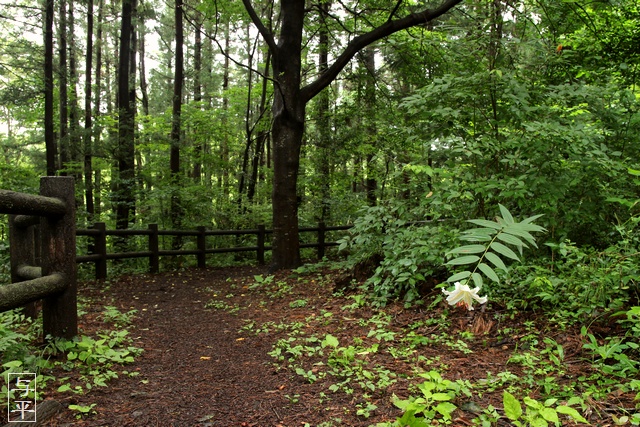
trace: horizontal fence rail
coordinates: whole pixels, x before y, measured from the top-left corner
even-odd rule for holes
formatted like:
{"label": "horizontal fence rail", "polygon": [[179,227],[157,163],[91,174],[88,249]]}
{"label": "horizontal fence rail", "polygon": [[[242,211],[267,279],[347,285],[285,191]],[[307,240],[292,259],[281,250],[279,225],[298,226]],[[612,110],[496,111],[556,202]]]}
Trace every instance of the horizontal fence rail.
{"label": "horizontal fence rail", "polygon": [[[107,261],[112,260],[142,258],[149,258],[149,273],[155,273],[159,272],[160,257],[189,255],[197,257],[197,265],[201,268],[206,268],[206,256],[210,254],[255,252],[257,262],[262,265],[265,263],[265,253],[273,248],[266,244],[267,236],[274,232],[270,229],[266,229],[263,224],[254,229],[236,230],[209,230],[204,227],[199,227],[195,230],[159,230],[157,224],[149,224],[148,229],[106,230],[106,223],[96,223],[92,228],[76,230],[76,236],[86,236],[92,238],[91,246],[91,253],[87,255],[79,255],[75,258],[77,263],[94,263],[96,280],[105,280],[107,276]],[[317,227],[306,227],[298,229],[300,233],[317,233],[317,241],[310,243],[301,243],[300,248],[316,248],[318,258],[323,259],[326,249],[338,245],[336,241],[326,241],[326,233],[334,231],[342,231],[350,229],[351,225],[335,226],[327,226],[323,223],[319,223]],[[107,252],[107,236],[121,237],[148,236],[147,251]],[[208,247],[207,242],[207,237],[218,236],[239,236],[255,236],[256,244],[249,246],[219,247]],[[160,249],[160,236],[169,236],[196,237],[196,247],[192,249]]]}
{"label": "horizontal fence rail", "polygon": [[9,227],[11,283],[0,286],[0,312],[23,307],[27,315],[34,317],[37,313],[35,302],[42,300],[43,326],[43,336],[48,337],[72,339],[77,333],[77,283],[75,193],[73,177],[42,177],[40,183],[40,195],[33,195],[4,190],[0,190],[0,213],[9,214]]}

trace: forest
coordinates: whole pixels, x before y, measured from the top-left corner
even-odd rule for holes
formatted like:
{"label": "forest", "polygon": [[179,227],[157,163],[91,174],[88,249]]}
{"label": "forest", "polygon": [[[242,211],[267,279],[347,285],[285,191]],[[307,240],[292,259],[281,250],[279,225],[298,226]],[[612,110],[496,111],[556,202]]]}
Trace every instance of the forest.
{"label": "forest", "polygon": [[[21,0],[0,5],[1,46],[0,53],[0,189],[37,194],[40,175],[74,176],[79,229],[102,221],[111,229],[143,229],[152,223],[167,231],[202,227],[223,230],[246,229],[264,225],[273,230],[268,274],[326,268],[341,270],[336,286],[381,309],[398,303],[408,311],[446,301],[456,309],[496,307],[507,313],[530,313],[580,336],[595,368],[605,374],[579,393],[600,402],[616,389],[628,398],[613,414],[614,425],[640,425],[640,92],[640,7],[636,0],[458,0],[336,1],[115,0]],[[298,229],[319,224],[352,226],[348,232],[333,236],[339,245],[316,267],[309,267],[315,253],[300,247],[304,240]],[[515,425],[559,425],[525,398],[526,420],[510,390],[500,398]],[[429,411],[412,400],[395,403],[406,415],[394,425],[422,425]],[[0,219],[0,277],[8,279],[9,241],[6,216]],[[215,258],[218,266],[249,264],[251,260],[232,256]],[[165,248],[180,249],[193,243],[179,238],[164,241]],[[548,404],[577,422],[579,413]],[[430,418],[451,424],[441,407]],[[554,389],[540,395],[550,400],[568,392]],[[0,336],[0,349],[4,352],[16,343]],[[328,333],[322,346],[338,348]],[[190,259],[164,266],[190,266]],[[486,416],[478,425],[497,425]],[[139,267],[134,261],[120,269]],[[79,243],[78,254],[89,250]]]}

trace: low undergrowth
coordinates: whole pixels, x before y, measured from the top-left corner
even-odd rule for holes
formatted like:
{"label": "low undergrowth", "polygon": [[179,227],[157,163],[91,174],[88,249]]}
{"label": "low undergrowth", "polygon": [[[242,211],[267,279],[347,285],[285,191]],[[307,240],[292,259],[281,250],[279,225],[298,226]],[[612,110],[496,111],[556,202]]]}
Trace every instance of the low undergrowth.
{"label": "low undergrowth", "polygon": [[[110,381],[122,375],[137,376],[139,372],[126,370],[125,366],[132,363],[142,351],[134,345],[127,329],[135,315],[135,311],[122,311],[115,306],[99,304],[100,311],[96,312],[88,300],[79,304],[79,322],[88,321],[90,317],[96,317],[103,326],[100,330],[83,333],[81,325],[80,335],[73,340],[42,338],[42,319],[28,319],[18,309],[0,313],[0,353],[3,381],[0,391],[0,404],[3,414],[7,413],[7,405],[15,400],[15,390],[9,390],[8,374],[27,373],[36,373],[36,394],[29,397],[39,400],[54,390],[60,393],[75,395],[89,393],[92,389],[108,387]],[[78,405],[70,404],[69,409],[76,411],[79,417],[90,414],[94,405]]]}
{"label": "low undergrowth", "polygon": [[[507,423],[518,426],[601,425],[640,425],[640,356],[637,343],[640,308],[634,307],[577,322],[570,313],[556,312],[552,315],[495,301],[473,311],[447,305],[437,290],[409,308],[401,302],[379,306],[363,293],[338,291],[327,297],[326,289],[331,288],[338,273],[326,270],[318,272],[308,266],[287,279],[259,276],[234,284],[238,291],[263,295],[262,310],[273,310],[274,301],[279,300],[282,312],[274,313],[276,320],[258,324],[241,304],[233,311],[245,320],[241,333],[250,336],[261,336],[274,342],[270,355],[274,368],[298,378],[301,390],[286,394],[291,404],[297,404],[307,383],[317,390],[314,410],[335,411],[332,400],[343,401],[347,395],[352,403],[341,410],[377,427],[444,425],[498,426]],[[229,310],[230,298],[220,298],[228,307],[210,302],[208,306]],[[336,416],[324,425],[346,425]],[[288,282],[288,292],[275,294]],[[389,402],[395,407],[395,414],[388,412]]]}

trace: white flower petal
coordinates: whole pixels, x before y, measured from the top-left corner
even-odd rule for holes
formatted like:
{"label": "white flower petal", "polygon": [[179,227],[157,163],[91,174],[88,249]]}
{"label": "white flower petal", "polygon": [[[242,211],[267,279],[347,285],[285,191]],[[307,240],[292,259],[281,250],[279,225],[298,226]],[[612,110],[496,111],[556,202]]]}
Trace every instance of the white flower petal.
{"label": "white flower petal", "polygon": [[469,309],[467,310],[474,310],[472,305],[474,300],[481,304],[485,304],[487,301],[487,296],[481,297],[477,295],[480,290],[479,286],[471,290],[467,284],[463,285],[459,282],[454,283],[454,290],[448,291],[443,289],[443,293],[448,296],[446,299],[449,305],[455,305],[461,302]]}

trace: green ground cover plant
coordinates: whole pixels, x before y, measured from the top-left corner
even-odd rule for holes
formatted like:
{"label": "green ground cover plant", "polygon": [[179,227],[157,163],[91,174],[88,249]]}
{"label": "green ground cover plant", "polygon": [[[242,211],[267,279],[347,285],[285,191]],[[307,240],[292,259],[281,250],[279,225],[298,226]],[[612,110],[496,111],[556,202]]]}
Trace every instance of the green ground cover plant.
{"label": "green ground cover plant", "polygon": [[[33,320],[26,317],[17,310],[0,313],[0,349],[3,383],[0,393],[0,405],[5,407],[12,396],[8,395],[8,375],[12,373],[29,372],[36,373],[38,398],[55,387],[59,393],[86,394],[96,387],[108,387],[108,383],[120,375],[136,376],[140,373],[127,371],[124,366],[132,363],[142,350],[133,345],[127,329],[135,315],[135,309],[124,313],[113,306],[106,305],[100,315],[104,323],[104,329],[93,335],[81,335],[72,340],[57,339],[49,340],[42,344],[41,318]],[[72,405],[68,407],[77,412],[79,417],[90,413],[94,405],[85,406]]]}

